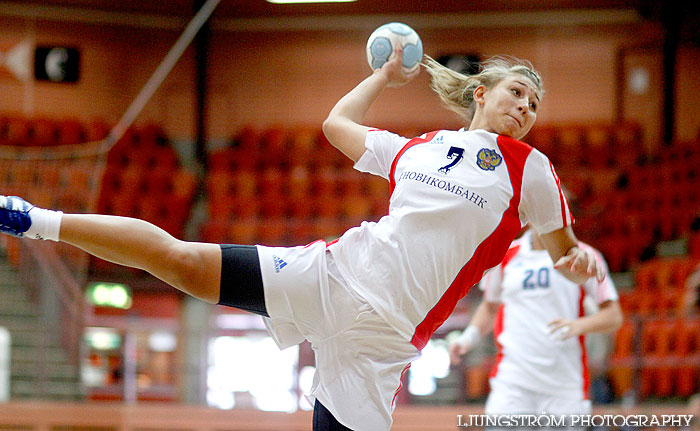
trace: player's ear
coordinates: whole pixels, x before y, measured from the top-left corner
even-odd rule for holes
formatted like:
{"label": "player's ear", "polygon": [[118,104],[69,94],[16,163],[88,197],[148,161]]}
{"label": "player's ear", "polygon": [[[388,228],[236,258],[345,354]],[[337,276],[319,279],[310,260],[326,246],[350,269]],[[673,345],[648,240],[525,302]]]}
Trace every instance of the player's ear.
{"label": "player's ear", "polygon": [[473,98],[476,104],[482,104],[484,103],[484,99],[486,92],[486,87],[483,85],[479,85],[474,89],[473,94]]}

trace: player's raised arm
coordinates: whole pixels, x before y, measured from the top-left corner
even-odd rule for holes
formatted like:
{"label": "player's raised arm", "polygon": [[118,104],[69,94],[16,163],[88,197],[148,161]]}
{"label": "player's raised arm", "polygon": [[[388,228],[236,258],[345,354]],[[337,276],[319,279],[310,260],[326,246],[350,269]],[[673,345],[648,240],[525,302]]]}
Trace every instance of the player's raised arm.
{"label": "player's raised arm", "polygon": [[420,70],[419,68],[407,73],[402,66],[402,46],[396,45],[394,57],[380,68],[374,71],[372,75],[364,80],[338,101],[323,124],[323,130],[330,143],[336,147],[353,161],[359,160],[365,150],[365,140],[368,127],[361,124],[370,108],[386,87],[394,87],[404,85],[417,76]]}

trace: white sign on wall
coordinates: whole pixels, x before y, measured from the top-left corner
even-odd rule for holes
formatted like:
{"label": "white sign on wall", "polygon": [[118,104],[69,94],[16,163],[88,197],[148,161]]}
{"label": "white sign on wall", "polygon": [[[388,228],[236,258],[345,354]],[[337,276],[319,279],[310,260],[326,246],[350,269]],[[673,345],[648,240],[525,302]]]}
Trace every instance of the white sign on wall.
{"label": "white sign on wall", "polygon": [[11,340],[9,331],[5,327],[0,327],[0,402],[5,402],[9,401],[10,395],[10,345]]}

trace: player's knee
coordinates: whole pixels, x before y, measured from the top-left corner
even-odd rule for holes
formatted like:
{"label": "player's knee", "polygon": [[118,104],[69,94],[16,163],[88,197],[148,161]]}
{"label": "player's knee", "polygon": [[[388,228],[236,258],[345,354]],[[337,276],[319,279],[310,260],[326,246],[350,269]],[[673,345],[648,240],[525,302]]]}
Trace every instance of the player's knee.
{"label": "player's knee", "polygon": [[196,245],[182,241],[177,241],[169,246],[165,254],[166,265],[168,266],[169,282],[176,288],[191,295],[208,302],[215,303],[218,299],[217,294],[207,280],[211,278],[209,273],[210,269],[203,260],[202,254]]}

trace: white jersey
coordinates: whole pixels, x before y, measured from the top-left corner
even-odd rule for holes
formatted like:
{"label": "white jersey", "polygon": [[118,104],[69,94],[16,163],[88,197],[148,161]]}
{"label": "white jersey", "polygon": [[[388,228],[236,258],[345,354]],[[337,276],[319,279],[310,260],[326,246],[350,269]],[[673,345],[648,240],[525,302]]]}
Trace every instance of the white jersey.
{"label": "white jersey", "polygon": [[485,275],[479,286],[484,292],[484,300],[494,303],[501,303],[494,327],[494,336],[498,349],[497,358],[491,376],[493,380],[544,394],[572,396],[587,400],[589,383],[584,335],[561,341],[549,334],[548,323],[558,318],[573,320],[584,315],[584,299],[588,296],[597,304],[618,299],[616,289],[607,272],[607,267],[600,253],[584,243],[580,243],[580,247],[593,251],[606,273],[605,281],[599,282],[593,277],[581,285],[574,283],[555,270],[550,256],[546,250],[533,250],[531,244],[531,234],[527,231],[523,237],[513,243],[501,264]]}
{"label": "white jersey", "polygon": [[519,141],[482,130],[436,131],[411,140],[383,130],[370,130],[367,135],[365,152],[355,165],[355,169],[385,177],[390,183],[391,193],[389,213],[377,222],[366,222],[346,232],[336,243],[329,246],[341,274],[350,287],[366,299],[382,318],[419,349],[423,348],[433,333],[453,311],[456,304],[479,281],[486,270],[499,264],[513,240],[527,222],[541,233],[546,233],[569,225],[573,220],[552,165],[542,153]]}

